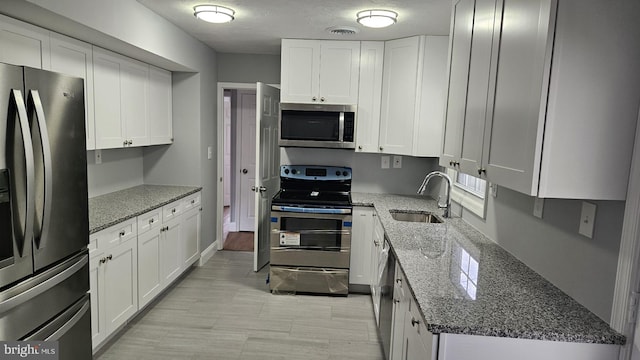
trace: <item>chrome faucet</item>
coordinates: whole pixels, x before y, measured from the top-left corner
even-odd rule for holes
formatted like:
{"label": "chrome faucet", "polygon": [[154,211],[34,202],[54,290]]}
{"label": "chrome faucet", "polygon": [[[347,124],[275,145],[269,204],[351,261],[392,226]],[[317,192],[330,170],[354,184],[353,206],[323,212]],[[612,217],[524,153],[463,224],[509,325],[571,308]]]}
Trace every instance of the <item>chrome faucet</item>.
{"label": "chrome faucet", "polygon": [[422,195],[426,189],[426,187],[430,180],[435,177],[440,177],[447,181],[446,196],[446,202],[443,204],[440,203],[440,196],[437,203],[439,208],[444,209],[444,218],[451,218],[451,198],[450,200],[452,182],[451,178],[447,174],[440,171],[434,171],[427,174],[417,192],[418,194]]}

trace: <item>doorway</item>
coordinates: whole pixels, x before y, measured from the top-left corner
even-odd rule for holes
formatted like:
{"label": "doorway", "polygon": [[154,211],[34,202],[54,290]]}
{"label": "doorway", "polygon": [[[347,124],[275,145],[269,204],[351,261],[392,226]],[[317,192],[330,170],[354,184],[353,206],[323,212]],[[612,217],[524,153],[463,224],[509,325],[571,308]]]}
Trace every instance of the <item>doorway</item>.
{"label": "doorway", "polygon": [[218,146],[218,174],[222,175],[219,179],[220,183],[217,189],[224,195],[218,197],[219,208],[223,215],[217,219],[218,227],[218,250],[226,249],[230,250],[253,251],[253,235],[255,224],[255,197],[251,187],[255,181],[255,164],[256,84],[245,84],[219,83],[218,88],[219,119],[218,124],[219,137]]}

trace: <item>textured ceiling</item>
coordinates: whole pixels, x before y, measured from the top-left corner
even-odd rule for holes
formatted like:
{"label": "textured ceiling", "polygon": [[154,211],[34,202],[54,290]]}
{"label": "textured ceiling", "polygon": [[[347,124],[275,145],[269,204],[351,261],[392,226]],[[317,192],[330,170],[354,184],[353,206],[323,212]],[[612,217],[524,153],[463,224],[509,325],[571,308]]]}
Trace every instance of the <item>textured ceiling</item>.
{"label": "textured ceiling", "polygon": [[[388,40],[421,34],[436,35],[446,35],[449,31],[451,0],[219,0],[206,1],[180,0],[137,0],[142,4],[216,50],[223,53],[280,54],[280,39],[285,38],[364,40]],[[355,21],[355,13],[365,9],[390,9],[399,13],[398,22],[390,27],[382,29],[372,29],[363,27]],[[199,4],[223,5],[232,8],[236,11],[234,22],[223,24],[212,24],[196,19],[193,14],[193,6]],[[354,35],[333,35],[325,29],[334,26],[348,26],[356,29],[358,33]]]}

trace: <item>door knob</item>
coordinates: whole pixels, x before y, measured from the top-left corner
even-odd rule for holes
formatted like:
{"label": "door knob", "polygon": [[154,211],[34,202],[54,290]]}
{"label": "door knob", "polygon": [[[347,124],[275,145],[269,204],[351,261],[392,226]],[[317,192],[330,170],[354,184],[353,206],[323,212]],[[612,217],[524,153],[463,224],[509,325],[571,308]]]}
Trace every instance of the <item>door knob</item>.
{"label": "door knob", "polygon": [[248,170],[246,169],[242,169],[242,173],[245,174],[249,173],[248,172]]}
{"label": "door knob", "polygon": [[257,187],[253,186],[251,187],[251,191],[256,192],[256,188]]}
{"label": "door knob", "polygon": [[267,189],[267,188],[263,186],[260,186],[259,189],[260,192],[262,193],[268,190]]}

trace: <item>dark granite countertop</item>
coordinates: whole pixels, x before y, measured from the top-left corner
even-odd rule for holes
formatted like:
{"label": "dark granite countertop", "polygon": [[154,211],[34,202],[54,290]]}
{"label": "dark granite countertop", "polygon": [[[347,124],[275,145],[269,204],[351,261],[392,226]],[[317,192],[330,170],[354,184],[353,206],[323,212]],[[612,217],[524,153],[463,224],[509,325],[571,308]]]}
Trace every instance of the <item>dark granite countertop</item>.
{"label": "dark granite countertop", "polygon": [[606,323],[498,245],[478,232],[460,218],[445,219],[444,223],[437,224],[402,222],[394,220],[389,213],[390,209],[428,211],[441,215],[443,209],[438,209],[435,201],[427,197],[378,194],[351,193],[354,206],[374,206],[381,221],[398,261],[406,276],[409,287],[418,303],[429,331],[436,333],[449,333],[588,343],[613,344],[625,344],[625,337],[615,331]]}
{"label": "dark granite countertop", "polygon": [[141,185],[135,187],[99,196],[95,197],[89,199],[89,224],[90,234],[94,233],[121,222],[132,218],[154,209],[165,205],[179,199],[200,191],[203,188],[197,187],[154,185]]}

